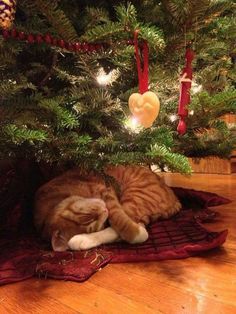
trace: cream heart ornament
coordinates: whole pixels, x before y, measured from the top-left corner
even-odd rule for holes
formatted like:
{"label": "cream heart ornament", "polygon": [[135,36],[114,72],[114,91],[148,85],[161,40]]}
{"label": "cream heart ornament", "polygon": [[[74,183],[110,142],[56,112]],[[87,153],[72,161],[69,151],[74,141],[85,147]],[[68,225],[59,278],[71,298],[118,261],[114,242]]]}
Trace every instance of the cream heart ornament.
{"label": "cream heart ornament", "polygon": [[137,119],[139,124],[146,128],[151,127],[153,123],[157,117],[159,113],[160,108],[160,104],[159,100],[157,96],[154,92],[148,91],[142,94],[138,93],[133,93],[129,98],[128,105],[129,103],[129,108],[134,117]]}

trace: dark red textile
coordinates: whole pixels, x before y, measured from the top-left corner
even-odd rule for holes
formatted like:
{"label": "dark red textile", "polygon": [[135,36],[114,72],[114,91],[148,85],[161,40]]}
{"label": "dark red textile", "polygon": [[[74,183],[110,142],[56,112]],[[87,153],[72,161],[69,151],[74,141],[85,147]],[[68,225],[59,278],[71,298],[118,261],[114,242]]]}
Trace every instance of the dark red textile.
{"label": "dark red textile", "polygon": [[[206,207],[224,204],[230,201],[215,194],[180,188],[173,188],[183,205],[182,211],[170,219],[159,221],[149,227],[149,238],[145,243],[137,245],[130,245],[126,243],[117,243],[86,251],[78,252],[52,252],[50,248],[39,240],[32,230],[27,230],[23,228],[22,221],[23,203],[14,204],[11,198],[8,219],[4,219],[5,223],[5,228],[0,229],[0,285],[20,281],[34,276],[46,278],[51,278],[76,281],[80,282],[85,280],[108,263],[149,261],[169,259],[185,258],[219,246],[225,241],[227,234],[227,230],[220,232],[211,232],[205,229],[201,223],[205,221],[214,221],[216,213]],[[0,194],[7,195],[3,188]],[[22,198],[17,197],[18,200]]]}
{"label": "dark red textile", "polygon": [[0,239],[0,248],[1,252],[0,261],[0,285],[19,281],[36,276],[42,278],[51,278],[77,281],[79,282],[84,281],[89,278],[92,274],[104,267],[111,259],[111,253],[98,249],[88,251],[74,252],[55,252],[45,249],[43,244],[39,243],[36,238],[29,236],[17,240],[13,239],[9,240],[5,239]]}
{"label": "dark red textile", "polygon": [[[149,239],[144,243],[137,245],[132,245],[125,243],[118,243],[102,247],[105,251],[112,252],[113,256],[111,261],[112,263],[131,262],[150,261],[170,259],[177,259],[189,257],[222,245],[225,241],[227,236],[227,230],[220,232],[211,232],[207,230],[195,219],[190,217],[188,211],[184,211],[174,219],[159,221],[150,226],[149,233]],[[204,210],[204,218],[209,220],[208,212]],[[213,212],[209,212],[210,218]]]}
{"label": "dark red textile", "polygon": [[214,193],[207,192],[190,189],[187,189],[179,187],[172,187],[173,191],[180,201],[182,205],[183,209],[201,209],[213,206],[216,206],[226,204],[232,202],[228,199],[220,196]]}

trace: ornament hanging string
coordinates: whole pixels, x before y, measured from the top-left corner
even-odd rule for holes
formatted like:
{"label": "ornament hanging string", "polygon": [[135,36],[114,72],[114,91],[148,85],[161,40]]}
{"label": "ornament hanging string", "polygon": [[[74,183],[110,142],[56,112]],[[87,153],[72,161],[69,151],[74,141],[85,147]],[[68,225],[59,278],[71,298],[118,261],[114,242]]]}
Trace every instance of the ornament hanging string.
{"label": "ornament hanging string", "polygon": [[186,121],[185,121],[188,115],[188,111],[187,107],[190,102],[190,91],[192,83],[192,62],[194,58],[194,53],[191,47],[186,47],[186,51],[185,55],[186,63],[181,75],[180,84],[181,82],[180,91],[180,95],[178,107],[178,114],[180,118],[177,130],[180,135],[182,135],[186,133]]}
{"label": "ornament hanging string", "polygon": [[[141,48],[139,49],[138,38],[138,36],[139,30],[135,30],[134,35],[134,40],[135,54],[137,67],[139,86],[139,91],[141,95],[147,91],[148,91],[148,83],[149,85],[148,78],[148,69],[149,65],[148,64],[148,56],[149,52],[148,45],[147,41],[143,41]],[[141,64],[141,58],[142,56],[143,62],[143,67]],[[140,55],[140,51],[141,49],[141,57]]]}
{"label": "ornament hanging string", "polygon": [[146,128],[151,127],[153,123],[157,117],[159,113],[160,108],[160,104],[159,100],[157,96],[154,92],[148,90],[149,81],[148,80],[148,53],[149,53],[147,41],[143,41],[139,47],[138,40],[138,35],[139,31],[137,29],[134,33],[134,40],[135,54],[137,69],[139,85],[139,93],[134,93],[130,95],[128,103],[129,104],[129,108],[133,116],[139,124]]}

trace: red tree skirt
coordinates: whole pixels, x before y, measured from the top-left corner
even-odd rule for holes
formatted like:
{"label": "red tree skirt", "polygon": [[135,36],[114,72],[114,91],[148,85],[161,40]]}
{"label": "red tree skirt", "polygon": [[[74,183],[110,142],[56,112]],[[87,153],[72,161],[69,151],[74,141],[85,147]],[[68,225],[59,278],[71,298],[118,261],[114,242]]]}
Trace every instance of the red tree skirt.
{"label": "red tree skirt", "polygon": [[216,213],[208,209],[207,206],[214,206],[228,203],[228,200],[212,193],[203,192],[179,188],[173,188],[176,194],[183,204],[183,208],[181,212],[171,219],[159,221],[149,227],[149,238],[145,243],[138,245],[130,245],[126,243],[118,243],[80,252],[53,252],[34,235],[29,233],[21,236],[7,236],[0,238],[0,248],[1,252],[0,261],[0,284],[5,284],[20,281],[35,276],[45,278],[51,278],[76,281],[81,282],[86,280],[94,273],[109,263],[152,261],[168,259],[176,259],[189,257],[217,247],[223,244],[227,235],[227,230],[220,232],[211,232],[204,228],[201,223],[205,221],[214,221]]}
{"label": "red tree skirt", "polygon": [[160,260],[185,258],[219,246],[225,242],[227,235],[227,230],[220,232],[211,232],[205,229],[200,223],[189,217],[187,211],[181,214],[178,219],[160,221],[152,225],[149,230],[149,238],[145,243],[137,245],[131,245],[124,243],[110,245],[103,248],[107,252],[112,252],[112,263],[129,262],[151,261]]}

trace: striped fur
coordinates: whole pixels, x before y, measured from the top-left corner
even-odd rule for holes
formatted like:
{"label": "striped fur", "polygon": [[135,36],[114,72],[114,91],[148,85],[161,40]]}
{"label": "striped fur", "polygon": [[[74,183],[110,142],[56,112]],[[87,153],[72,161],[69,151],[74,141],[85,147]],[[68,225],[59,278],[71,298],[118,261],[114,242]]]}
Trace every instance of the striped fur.
{"label": "striped fur", "polygon": [[67,242],[75,235],[93,233],[104,229],[107,220],[120,238],[131,243],[144,241],[141,239],[137,241],[140,231],[140,224],[145,225],[160,218],[166,218],[176,213],[180,210],[180,204],[172,191],[163,181],[160,177],[147,168],[136,166],[119,166],[107,168],[106,173],[116,179],[120,187],[120,199],[111,185],[108,188],[102,178],[93,174],[89,174],[85,177],[81,175],[78,169],[71,170],[45,184],[37,191],[35,199],[35,210],[34,215],[35,225],[43,238],[52,241],[52,245],[55,250],[64,250],[68,248]]}

